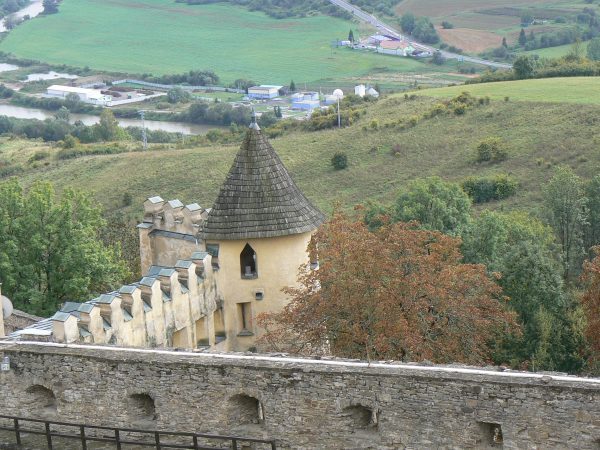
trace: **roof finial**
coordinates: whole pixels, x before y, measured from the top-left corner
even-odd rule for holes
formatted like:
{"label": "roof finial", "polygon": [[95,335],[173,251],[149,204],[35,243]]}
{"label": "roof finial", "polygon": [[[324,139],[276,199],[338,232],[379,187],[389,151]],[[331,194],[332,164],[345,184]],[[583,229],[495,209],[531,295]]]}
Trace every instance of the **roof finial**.
{"label": "roof finial", "polygon": [[250,128],[258,131],[260,128],[257,122],[257,116],[254,107],[252,107],[252,121],[250,125]]}

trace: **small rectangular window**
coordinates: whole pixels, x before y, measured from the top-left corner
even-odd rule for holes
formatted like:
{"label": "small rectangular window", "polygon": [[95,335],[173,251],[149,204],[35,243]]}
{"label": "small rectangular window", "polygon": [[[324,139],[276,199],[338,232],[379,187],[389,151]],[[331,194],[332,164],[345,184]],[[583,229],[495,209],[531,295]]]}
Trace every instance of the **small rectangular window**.
{"label": "small rectangular window", "polygon": [[237,303],[238,327],[238,336],[252,336],[252,316],[251,305],[250,301],[245,303]]}

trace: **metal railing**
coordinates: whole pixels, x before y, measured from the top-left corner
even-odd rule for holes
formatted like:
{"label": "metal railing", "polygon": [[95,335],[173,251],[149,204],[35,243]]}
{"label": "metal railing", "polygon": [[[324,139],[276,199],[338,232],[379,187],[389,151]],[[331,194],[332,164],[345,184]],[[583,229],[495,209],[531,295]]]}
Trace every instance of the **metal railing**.
{"label": "metal railing", "polygon": [[[276,450],[276,441],[234,436],[228,436],[197,433],[175,432],[109,427],[79,424],[1,415],[0,419],[6,419],[12,422],[12,426],[4,426],[0,423],[0,429],[14,433],[17,446],[22,445],[23,435],[29,434],[45,436],[48,450],[60,449],[53,445],[53,437],[80,441],[82,450],[88,450],[88,443],[96,442],[113,443],[117,450],[121,450],[126,445],[135,445],[143,447],[155,448],[156,450],[169,449],[212,450],[223,449],[223,444],[228,444],[232,450],[241,450],[241,444],[264,444],[272,450]],[[133,440],[126,435],[132,433],[149,436],[150,440]],[[170,437],[187,438],[188,444],[183,443],[169,442],[162,440]],[[28,423],[44,424],[44,431],[22,427]],[[73,432],[52,430],[52,426],[57,426],[65,428],[74,428]],[[213,446],[206,443],[207,440],[216,441],[222,445]],[[100,432],[92,436],[87,433],[93,430]]]}

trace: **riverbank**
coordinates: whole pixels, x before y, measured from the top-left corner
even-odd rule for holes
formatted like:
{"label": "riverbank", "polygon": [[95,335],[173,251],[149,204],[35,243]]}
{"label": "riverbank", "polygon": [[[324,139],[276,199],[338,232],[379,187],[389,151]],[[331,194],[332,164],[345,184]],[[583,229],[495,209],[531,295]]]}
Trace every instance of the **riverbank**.
{"label": "riverbank", "polygon": [[[145,120],[116,117],[120,127],[144,127],[149,130],[156,131],[163,131],[171,133],[178,133],[186,135],[203,135],[212,129],[225,129],[225,126],[192,124],[180,122]],[[39,109],[16,106],[6,103],[0,103],[0,116],[4,116],[21,119],[35,119],[42,120],[54,118],[54,112]],[[99,123],[100,117],[95,115],[87,114],[77,114],[71,113],[69,121],[72,124],[80,120],[84,125],[90,126]]]}

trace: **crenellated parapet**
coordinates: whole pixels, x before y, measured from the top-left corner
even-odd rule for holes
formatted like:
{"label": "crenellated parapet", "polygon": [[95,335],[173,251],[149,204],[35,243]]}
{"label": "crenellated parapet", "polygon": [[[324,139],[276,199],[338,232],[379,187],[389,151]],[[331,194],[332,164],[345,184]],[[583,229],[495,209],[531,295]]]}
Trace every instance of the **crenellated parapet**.
{"label": "crenellated parapet", "polygon": [[194,252],[190,259],[178,260],[173,267],[151,266],[146,275],[139,282],[123,286],[119,290],[105,294],[84,303],[67,302],[51,319],[52,331],[51,341],[69,343],[73,342],[143,347],[171,347],[190,348],[203,347],[215,344],[215,328],[213,323],[215,312],[220,304],[210,254],[203,252]]}
{"label": "crenellated parapet", "polygon": [[208,216],[210,210],[206,210],[196,203],[185,205],[178,199],[166,201],[158,196],[147,198],[144,204],[144,215],[143,222],[138,225],[140,236],[140,248],[142,271],[145,272],[153,265],[173,266],[177,260],[185,258],[195,251],[206,249],[198,236],[201,228]]}

